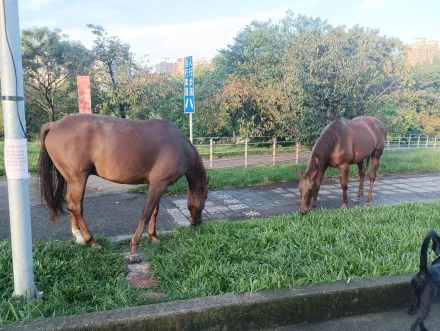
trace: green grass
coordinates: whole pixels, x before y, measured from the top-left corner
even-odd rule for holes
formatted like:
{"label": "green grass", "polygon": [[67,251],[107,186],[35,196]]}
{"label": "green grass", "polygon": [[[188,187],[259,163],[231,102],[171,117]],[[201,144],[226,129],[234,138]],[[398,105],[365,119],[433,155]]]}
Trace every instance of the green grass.
{"label": "green grass", "polygon": [[[299,166],[293,164],[283,165],[228,169],[221,169],[207,170],[210,178],[209,187],[210,190],[236,187],[244,187],[254,185],[267,184],[286,181],[291,181],[300,179],[297,173],[298,166],[304,172],[307,164],[300,164]],[[440,150],[426,149],[417,149],[419,150],[401,151],[386,151],[382,157],[378,173],[381,174],[400,173],[415,172],[440,171]],[[186,178],[184,177],[167,189],[167,194],[174,194],[185,193],[187,190],[187,185]],[[332,168],[328,168],[325,174],[326,178],[337,177],[341,176],[339,170]],[[148,192],[148,185],[139,185],[130,190],[133,192]],[[358,174],[358,169],[356,165],[350,166],[350,175],[354,176]]]}
{"label": "green grass", "polygon": [[121,253],[114,244],[100,238],[99,242],[104,248],[100,250],[95,250],[66,242],[34,241],[33,250],[35,283],[38,291],[43,292],[37,300],[30,300],[11,298],[13,288],[12,265],[10,242],[6,240],[0,241],[0,304],[0,324],[8,322],[46,317],[60,316],[93,312],[113,309],[134,304],[147,304],[155,301],[147,296],[148,290],[141,293],[130,288],[125,280],[126,264],[122,258]]}
{"label": "green grass", "polygon": [[432,228],[439,230],[440,220],[440,201],[432,203],[413,203],[394,206],[363,208],[359,207],[347,210],[319,210],[304,217],[297,213],[287,216],[240,222],[215,222],[193,229],[181,229],[161,238],[161,242],[157,245],[144,241],[142,246],[147,248],[150,262],[154,268],[162,290],[176,298],[182,299],[222,294],[232,292],[247,292],[286,287],[290,285],[302,285],[361,277],[371,277],[416,272],[419,261],[419,249],[425,235]]}
{"label": "green grass", "polygon": [[[347,210],[318,210],[305,216],[293,215],[238,222],[208,222],[196,228],[181,228],[161,237],[161,243],[153,244],[144,237],[140,249],[146,250],[149,262],[154,268],[156,277],[161,282],[158,289],[166,293],[167,297],[159,301],[176,300],[235,292],[247,292],[340,280],[417,272],[420,245],[427,232],[432,228],[439,230],[440,221],[440,201],[428,203],[414,203],[383,207],[355,208]],[[116,244],[100,239],[103,250],[97,250],[62,242],[34,241],[34,258],[36,288],[43,293],[37,300],[11,299],[13,286],[10,242],[0,240],[0,323],[44,317],[59,316],[106,310],[155,302],[150,295],[154,289],[130,289],[124,279],[126,266],[121,256],[121,248],[128,249],[128,242]]]}
{"label": "green grass", "polygon": [[[227,157],[241,156],[245,156],[245,148],[244,144],[238,144],[236,145],[213,145],[213,158],[216,159]],[[251,144],[248,147],[248,153],[253,155],[258,154],[273,154],[272,143],[266,143],[262,144],[260,143],[259,145]],[[292,152],[296,152],[296,147],[291,143],[288,145],[282,145],[278,144],[276,147],[276,152],[279,153]],[[197,148],[202,157],[208,159],[210,151],[210,146],[200,146],[196,145]],[[300,150],[306,150],[304,147]]]}
{"label": "green grass", "polygon": [[[214,146],[214,151],[213,158],[217,159],[226,157],[237,156],[244,156],[244,145],[237,144],[239,145],[220,145]],[[28,157],[29,171],[35,174],[38,170],[38,158],[40,150],[40,144],[37,142],[28,142]],[[249,154],[272,154],[271,144],[260,146],[250,145],[248,149]],[[4,161],[4,142],[0,142],[0,176],[5,176]],[[277,146],[277,153],[286,152],[291,152],[295,151],[295,146]],[[209,146],[197,146],[200,153],[209,153]],[[201,155],[205,158],[209,157],[206,155]]]}
{"label": "green grass", "polygon": [[[300,164],[299,166],[292,164],[284,165],[255,167],[243,168],[207,170],[210,178],[209,190],[237,187],[244,187],[254,185],[267,184],[286,181],[298,180],[297,169],[305,170],[306,164]],[[440,171],[440,149],[413,149],[415,150],[391,151],[385,152],[381,159],[381,163],[379,169],[379,174],[436,171]],[[31,142],[28,145],[28,151],[29,171],[34,174],[38,169],[38,156],[40,148],[39,143]],[[187,190],[187,183],[185,178],[183,178],[167,189],[167,194],[174,194],[185,193]],[[3,142],[0,142],[0,176],[5,175],[4,162]],[[325,177],[329,178],[340,176],[340,172],[330,167],[326,172]],[[130,190],[133,192],[148,192],[148,185],[140,185]],[[350,166],[350,176],[357,175],[357,166]]]}

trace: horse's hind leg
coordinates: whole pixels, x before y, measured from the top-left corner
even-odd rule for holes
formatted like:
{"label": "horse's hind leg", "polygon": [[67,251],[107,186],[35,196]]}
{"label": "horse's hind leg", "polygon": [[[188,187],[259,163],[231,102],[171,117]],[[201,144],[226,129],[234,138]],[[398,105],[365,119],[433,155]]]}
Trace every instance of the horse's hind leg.
{"label": "horse's hind leg", "polygon": [[359,189],[356,198],[352,199],[352,201],[357,202],[359,202],[363,194],[364,180],[366,169],[363,161],[359,163],[358,162],[359,176],[360,180],[359,185]]}
{"label": "horse's hind leg", "polygon": [[344,164],[340,166],[341,175],[341,187],[343,191],[343,201],[342,208],[347,208],[348,200],[347,194],[348,184],[349,165],[348,164]]}
{"label": "horse's hind leg", "polygon": [[[140,262],[140,258],[138,254],[138,245],[141,239],[142,235],[147,223],[151,218],[154,212],[160,201],[161,197],[165,191],[167,186],[164,182],[157,182],[155,183],[150,183],[149,192],[148,190],[147,198],[141,217],[139,224],[135,233],[131,241],[131,245],[132,251],[129,257],[131,262]],[[158,207],[157,210],[158,213]]]}
{"label": "horse's hind leg", "polygon": [[148,235],[154,243],[155,242],[159,242],[159,240],[156,234],[156,223],[157,217],[159,210],[159,205],[161,204],[157,204],[156,208],[154,209],[153,213],[149,222]]}
{"label": "horse's hind leg", "polygon": [[90,244],[91,248],[100,248],[100,245],[95,242],[83,218],[83,201],[84,197],[87,178],[85,177],[74,182],[70,181],[68,184],[68,191],[67,195],[68,199],[67,204],[67,208],[71,215],[72,232],[73,232],[76,238],[77,244],[81,240],[77,232],[80,229],[82,239],[86,244]]}
{"label": "horse's hind leg", "polygon": [[380,151],[375,151],[373,154],[372,158],[371,169],[369,177],[370,178],[369,191],[368,198],[365,205],[369,205],[372,200],[373,185],[375,181],[377,173],[377,170],[379,166],[380,159],[382,152]]}
{"label": "horse's hind leg", "polygon": [[[72,234],[77,244],[85,244],[85,241],[79,226],[77,221],[73,213],[71,211],[70,214],[70,218],[71,224]],[[69,197],[67,193],[67,201],[69,201]]]}

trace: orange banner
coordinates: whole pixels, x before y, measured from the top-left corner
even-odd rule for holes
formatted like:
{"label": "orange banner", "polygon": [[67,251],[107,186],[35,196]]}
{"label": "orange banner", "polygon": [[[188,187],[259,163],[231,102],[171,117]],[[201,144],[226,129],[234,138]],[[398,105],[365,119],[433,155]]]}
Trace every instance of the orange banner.
{"label": "orange banner", "polygon": [[79,113],[91,113],[91,103],[90,82],[90,77],[88,76],[77,76],[78,96],[79,109]]}

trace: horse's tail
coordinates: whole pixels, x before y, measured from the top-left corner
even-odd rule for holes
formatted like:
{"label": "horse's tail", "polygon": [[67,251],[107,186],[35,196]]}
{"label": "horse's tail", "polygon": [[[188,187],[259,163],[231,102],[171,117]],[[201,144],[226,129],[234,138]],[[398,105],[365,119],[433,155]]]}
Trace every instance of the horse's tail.
{"label": "horse's tail", "polygon": [[40,136],[41,148],[39,158],[39,167],[38,174],[41,197],[44,199],[49,209],[51,221],[56,221],[60,215],[65,213],[63,206],[65,202],[65,197],[67,184],[64,178],[55,166],[46,148],[45,141],[47,135],[53,127],[53,123],[46,123],[41,127]]}
{"label": "horse's tail", "polygon": [[367,157],[366,162],[366,168],[364,169],[368,169],[370,161],[371,160],[372,154],[371,154]]}
{"label": "horse's tail", "polygon": [[421,247],[420,254],[420,273],[423,277],[424,276],[426,275],[427,267],[427,253],[428,247],[432,237],[434,236],[435,232],[434,230],[431,230],[426,236]]}

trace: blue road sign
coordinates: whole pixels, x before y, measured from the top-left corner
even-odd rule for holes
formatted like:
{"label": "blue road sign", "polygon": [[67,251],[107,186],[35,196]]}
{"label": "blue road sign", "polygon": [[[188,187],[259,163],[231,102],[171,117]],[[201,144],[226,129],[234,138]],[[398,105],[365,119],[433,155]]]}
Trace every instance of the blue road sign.
{"label": "blue road sign", "polygon": [[194,89],[193,68],[193,61],[192,56],[184,57],[184,113],[195,113],[194,93]]}

